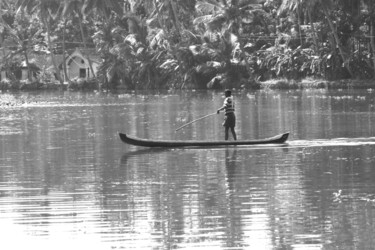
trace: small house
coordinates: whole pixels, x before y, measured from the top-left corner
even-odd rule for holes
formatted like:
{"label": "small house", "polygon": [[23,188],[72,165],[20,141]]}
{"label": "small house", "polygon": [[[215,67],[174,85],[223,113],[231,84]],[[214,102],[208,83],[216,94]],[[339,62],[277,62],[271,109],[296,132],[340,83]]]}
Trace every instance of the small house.
{"label": "small house", "polygon": [[33,59],[30,63],[29,61],[29,66],[27,66],[26,61],[21,62],[21,76],[20,80],[27,80],[28,78],[28,72],[30,68],[31,79],[34,81],[37,79],[37,75],[40,70],[39,66],[37,66]]}
{"label": "small house", "polygon": [[[79,79],[83,79],[87,80],[96,76],[101,60],[101,59],[97,54],[94,49],[90,49],[76,48],[72,53],[65,58],[67,76],[70,80]],[[28,80],[28,72],[30,68],[30,72],[33,81],[39,78],[41,75],[50,74],[54,72],[54,67],[50,55],[42,54],[31,53],[28,55],[29,59],[29,68],[27,65],[25,60],[21,61],[20,67],[17,72],[13,72],[16,78],[22,81]],[[65,79],[64,68],[64,58],[62,54],[54,55],[57,64],[60,70],[61,77],[66,83],[69,79]],[[0,80],[3,80],[7,78],[7,73],[1,69]],[[91,72],[89,60],[91,63],[94,74]],[[50,79],[55,81],[58,79]],[[0,58],[1,61],[1,55]]]}
{"label": "small house", "polygon": [[[65,59],[66,65],[67,74],[70,80],[77,78],[85,79],[89,79],[95,76],[97,72],[101,61],[100,57],[96,54],[94,49],[88,49],[86,50],[81,48],[77,48]],[[90,64],[89,61],[91,61],[91,65],[93,70],[93,74],[90,68]],[[63,68],[61,64],[61,71]],[[64,75],[63,73],[62,71],[62,75]]]}

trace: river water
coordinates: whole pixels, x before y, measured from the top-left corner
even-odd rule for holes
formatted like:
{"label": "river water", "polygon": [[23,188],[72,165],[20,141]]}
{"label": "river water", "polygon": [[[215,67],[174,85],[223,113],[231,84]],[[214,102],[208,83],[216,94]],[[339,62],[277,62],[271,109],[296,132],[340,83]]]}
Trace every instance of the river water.
{"label": "river water", "polygon": [[290,131],[290,137],[286,145],[248,146],[205,148],[149,149],[126,145],[119,140],[118,131],[144,138],[180,140],[184,139],[223,140],[222,114],[209,117],[175,132],[179,126],[213,112],[223,104],[222,93],[192,91],[158,94],[146,93],[77,93],[73,92],[1,94],[0,119],[0,249],[271,249],[375,249],[375,94],[370,90],[303,90],[283,91],[264,90],[252,92],[234,92],[237,120],[236,129],[239,139],[259,139]]}

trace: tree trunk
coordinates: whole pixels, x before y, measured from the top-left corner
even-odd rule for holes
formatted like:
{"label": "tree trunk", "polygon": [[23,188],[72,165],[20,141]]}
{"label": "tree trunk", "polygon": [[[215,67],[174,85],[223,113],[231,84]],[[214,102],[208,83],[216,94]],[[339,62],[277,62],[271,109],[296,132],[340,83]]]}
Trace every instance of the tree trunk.
{"label": "tree trunk", "polygon": [[157,15],[157,19],[160,26],[164,33],[168,40],[170,36],[169,35],[169,34],[166,29],[164,24],[161,19],[161,14],[157,4],[156,0],[154,0],[154,4]]}
{"label": "tree trunk", "polygon": [[30,66],[29,61],[27,53],[27,48],[25,48],[24,51],[25,60],[27,69],[27,79],[29,82],[33,82],[32,81]]}
{"label": "tree trunk", "polygon": [[64,22],[63,39],[63,62],[64,78],[65,78],[64,81],[66,81],[70,82],[70,81],[69,77],[67,73],[66,62],[66,53],[65,55],[66,49],[66,39],[65,35],[66,36],[65,32],[66,30],[66,25],[67,21],[65,18]]}
{"label": "tree trunk", "polygon": [[180,25],[179,21],[177,17],[177,11],[174,1],[169,0],[169,4],[171,7],[171,9],[173,13],[173,20],[172,20],[174,24],[176,30],[180,39],[181,36],[180,29]]}
{"label": "tree trunk", "polygon": [[373,60],[373,78],[375,78],[375,37],[374,39],[375,31],[375,21],[371,16],[370,25],[370,38],[371,52],[371,56]]}
{"label": "tree trunk", "polygon": [[315,46],[315,51],[316,55],[318,53],[320,48],[319,49],[319,45],[317,39],[317,33],[316,33],[314,25],[311,14],[311,10],[309,8],[308,13],[309,19],[312,32],[313,41]]}
{"label": "tree trunk", "polygon": [[374,20],[371,20],[370,23],[370,38],[371,52],[371,56],[373,60],[373,78],[375,78],[375,41],[374,37],[375,33],[374,31],[375,27],[375,23]]}
{"label": "tree trunk", "polygon": [[340,53],[341,57],[343,61],[344,65],[348,71],[351,77],[353,77],[353,73],[352,72],[349,65],[349,60],[346,55],[342,47],[337,33],[333,23],[329,16],[329,14],[328,10],[324,7],[323,8],[324,14],[325,14],[329,25],[333,34],[335,41]]}
{"label": "tree trunk", "polygon": [[64,83],[63,82],[61,78],[60,70],[57,65],[55,56],[53,52],[51,39],[50,34],[51,33],[49,24],[48,23],[45,19],[44,22],[44,24],[47,29],[47,38],[48,46],[50,53],[51,58],[53,66],[54,66],[56,76],[55,76],[60,83]]}
{"label": "tree trunk", "polygon": [[300,44],[302,47],[303,43],[301,28],[301,15],[300,4],[299,6],[298,4],[297,8],[296,12],[297,10],[298,25],[298,29],[300,41]]}
{"label": "tree trunk", "polygon": [[79,14],[80,27],[81,35],[84,47],[87,53],[87,58],[89,65],[90,71],[91,71],[94,78],[96,77],[95,74],[94,70],[93,69],[92,64],[89,53],[87,49],[86,37],[85,36],[82,22],[83,20],[82,21],[82,16]]}

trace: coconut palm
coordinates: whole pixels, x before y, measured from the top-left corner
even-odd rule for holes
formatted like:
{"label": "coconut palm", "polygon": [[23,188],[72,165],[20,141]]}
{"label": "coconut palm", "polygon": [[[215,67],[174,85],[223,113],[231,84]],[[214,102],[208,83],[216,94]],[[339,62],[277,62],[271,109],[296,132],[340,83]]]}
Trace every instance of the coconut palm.
{"label": "coconut palm", "polygon": [[[311,12],[317,5],[325,16],[334,38],[335,44],[339,50],[340,55],[344,65],[347,70],[352,77],[353,74],[349,64],[350,56],[345,52],[338,35],[337,29],[334,24],[331,18],[330,12],[335,6],[335,2],[332,0],[282,0],[282,4],[279,11],[288,10],[293,11],[297,11],[301,8],[306,8],[310,14],[311,17]],[[312,22],[311,18],[309,22]]]}
{"label": "coconut palm", "polygon": [[243,33],[242,32],[244,22],[248,23],[255,11],[262,11],[260,5],[257,0],[233,1],[228,1],[224,0],[220,2],[212,0],[205,1],[197,1],[196,8],[200,16],[194,19],[193,23],[195,24],[197,30],[202,29],[202,23],[207,31],[206,36],[208,40],[217,44],[217,48],[221,53],[224,59],[226,72],[230,72],[232,67],[232,59],[236,59],[238,65],[243,64],[249,74],[250,70],[247,60],[247,56],[244,51]]}
{"label": "coconut palm", "polygon": [[86,16],[87,15],[93,11],[95,11],[101,16],[107,18],[109,18],[110,14],[113,12],[117,13],[121,17],[123,13],[123,9],[122,6],[124,2],[123,0],[104,0],[106,1],[100,0],[82,0],[82,14],[83,12]]}
{"label": "coconut palm", "polygon": [[51,36],[51,24],[58,16],[59,11],[60,7],[60,1],[56,0],[37,0],[33,1],[25,0],[17,0],[16,5],[19,11],[26,11],[27,13],[34,14],[38,15],[40,18],[47,31],[47,41],[50,54],[56,77],[61,84],[63,84],[63,81],[61,77],[60,70],[57,63],[55,56],[53,52],[53,47]]}
{"label": "coconut palm", "polygon": [[[181,37],[181,29],[183,28],[181,23],[178,17],[179,17],[179,13],[176,6],[176,2],[175,1],[167,0],[159,1],[153,0],[154,5],[154,9],[153,13],[157,14],[156,15],[156,19],[157,18],[162,29],[168,34],[166,31],[170,31],[170,28],[168,28],[168,22],[171,22],[173,24],[174,30],[178,39],[178,41]],[[186,2],[191,2],[189,1],[184,1],[179,4],[179,9],[183,10],[186,5]],[[151,19],[154,17],[154,16],[155,15],[151,14]]]}
{"label": "coconut palm", "polygon": [[127,34],[123,28],[115,26],[115,21],[111,20],[113,21],[107,22],[99,22],[95,27],[95,32],[92,38],[96,46],[98,52],[103,60],[103,62],[99,68],[98,74],[103,77],[105,83],[114,82],[114,79],[120,80],[123,82],[127,82],[127,79],[124,73],[127,73],[129,67],[127,64],[127,60],[131,60],[133,56],[130,50],[127,46],[121,46]]}
{"label": "coconut palm", "polygon": [[363,0],[364,5],[367,7],[367,17],[368,15],[367,22],[369,26],[370,35],[369,33],[370,39],[370,43],[372,52],[373,64],[373,73],[374,71],[373,77],[375,77],[375,2],[372,0]]}
{"label": "coconut palm", "polygon": [[[93,12],[97,13],[106,20],[108,21],[111,13],[114,12],[121,16],[123,14],[123,10],[122,5],[123,1],[119,0],[108,0],[104,1],[100,0],[64,0],[64,6],[63,15],[65,18],[69,18],[69,16],[74,15],[78,16],[79,20],[79,24],[84,48],[86,51],[88,47],[87,44],[87,37],[85,34],[83,24],[84,19]],[[89,54],[88,53],[87,57],[89,64],[90,70],[95,78],[95,73],[93,69]]]}
{"label": "coconut palm", "polygon": [[[73,15],[77,15],[79,20],[79,24],[81,36],[84,48],[87,52],[87,41],[83,25],[84,18],[82,13],[85,5],[85,1],[83,0],[65,0],[64,3],[62,15],[64,18],[68,18]],[[93,76],[94,77],[95,77],[95,73],[93,69],[89,54],[87,54],[87,57],[89,65],[90,70]]]}
{"label": "coconut palm", "polygon": [[18,13],[15,17],[14,23],[10,25],[6,25],[4,24],[8,31],[9,37],[13,44],[16,44],[19,50],[11,54],[14,55],[21,53],[24,55],[27,69],[27,77],[30,82],[32,81],[30,65],[29,58],[29,53],[33,51],[34,46],[41,42],[41,36],[42,30],[40,26],[38,21],[24,13]]}
{"label": "coconut palm", "polygon": [[191,33],[187,29],[188,23],[191,19],[191,14],[194,12],[195,0],[179,0],[175,1],[167,0],[153,0],[151,8],[148,4],[147,14],[144,18],[146,22],[151,35],[149,38],[150,47],[156,50],[165,50],[169,54],[173,56],[163,64],[163,72],[169,72],[169,75],[178,75],[183,79],[187,79],[186,75],[189,74],[188,70],[185,66],[184,59],[178,56],[180,48],[189,43],[188,34]]}
{"label": "coconut palm", "polygon": [[121,23],[126,24],[127,28],[123,27],[116,27],[113,22],[103,22],[97,26],[97,30],[93,38],[100,54],[104,61],[99,70],[100,74],[107,78],[109,82],[120,80],[127,86],[133,88],[153,88],[158,87],[159,82],[158,58],[156,49],[155,51],[148,46],[146,27],[143,21],[139,17],[127,15],[123,18]]}

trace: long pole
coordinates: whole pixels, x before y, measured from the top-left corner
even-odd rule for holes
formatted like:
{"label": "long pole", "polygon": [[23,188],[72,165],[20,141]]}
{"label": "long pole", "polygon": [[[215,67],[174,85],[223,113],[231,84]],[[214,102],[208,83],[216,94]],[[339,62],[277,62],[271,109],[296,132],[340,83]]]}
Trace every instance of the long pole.
{"label": "long pole", "polygon": [[196,119],[176,129],[176,131],[177,131],[195,122],[208,117],[211,116],[216,115],[217,113],[216,111],[215,113],[209,114],[202,117]]}

